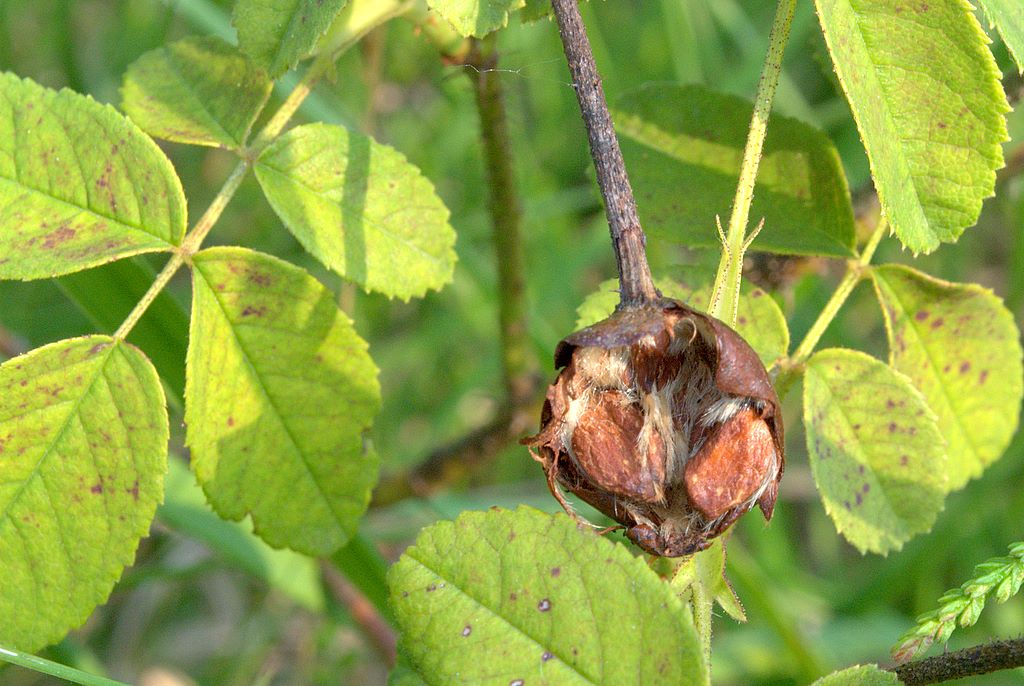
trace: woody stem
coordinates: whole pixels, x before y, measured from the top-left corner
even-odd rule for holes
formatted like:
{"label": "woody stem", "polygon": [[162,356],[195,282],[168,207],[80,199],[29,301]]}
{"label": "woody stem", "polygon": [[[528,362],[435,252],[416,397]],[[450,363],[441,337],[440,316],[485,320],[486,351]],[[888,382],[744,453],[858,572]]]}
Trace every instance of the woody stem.
{"label": "woody stem", "polygon": [[619,274],[621,306],[634,306],[660,297],[652,279],[645,252],[646,239],[639,220],[635,201],[618,142],[615,135],[600,79],[576,0],[552,0],[552,5],[587,133],[598,182],[603,198]]}

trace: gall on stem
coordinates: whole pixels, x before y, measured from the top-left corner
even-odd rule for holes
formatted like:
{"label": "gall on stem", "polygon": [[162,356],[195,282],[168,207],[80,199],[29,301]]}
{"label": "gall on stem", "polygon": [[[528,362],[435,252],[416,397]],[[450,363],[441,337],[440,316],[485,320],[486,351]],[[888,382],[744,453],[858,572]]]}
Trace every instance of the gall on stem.
{"label": "gall on stem", "polygon": [[561,490],[566,489],[625,527],[628,538],[650,554],[673,558],[698,552],[756,504],[767,519],[771,517],[784,464],[783,427],[778,398],[761,361],[743,338],[721,321],[662,295],[654,288],[646,258],[644,234],[576,0],[552,0],[552,4],[586,128],[605,206],[619,273],[621,302],[609,318],[565,337],[555,349],[555,365],[562,370],[547,391],[539,433],[522,440],[545,471],[551,493],[573,517],[578,517]]}

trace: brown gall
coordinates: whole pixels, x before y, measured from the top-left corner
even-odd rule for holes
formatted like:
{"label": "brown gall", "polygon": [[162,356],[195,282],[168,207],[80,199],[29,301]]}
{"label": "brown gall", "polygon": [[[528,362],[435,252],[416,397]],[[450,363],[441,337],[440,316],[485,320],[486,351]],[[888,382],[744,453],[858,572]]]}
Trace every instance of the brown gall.
{"label": "brown gall", "polygon": [[783,427],[778,400],[764,366],[746,341],[722,322],[670,298],[663,299],[619,310],[603,321],[567,336],[556,348],[555,363],[562,370],[547,392],[539,433],[522,441],[544,468],[552,494],[572,516],[578,517],[561,492],[564,488],[624,526],[628,537],[647,552],[668,557],[687,555],[703,549],[756,503],[767,520],[771,517],[784,464]]}

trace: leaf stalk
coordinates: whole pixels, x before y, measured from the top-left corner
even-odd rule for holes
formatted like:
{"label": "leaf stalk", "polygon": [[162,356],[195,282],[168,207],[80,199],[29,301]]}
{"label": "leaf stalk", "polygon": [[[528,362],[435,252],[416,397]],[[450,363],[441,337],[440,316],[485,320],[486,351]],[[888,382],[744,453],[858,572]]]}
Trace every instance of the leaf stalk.
{"label": "leaf stalk", "polygon": [[782,58],[789,36],[797,0],[780,0],[769,36],[769,46],[758,85],[750,127],[741,165],[740,175],[727,232],[719,231],[722,236],[723,251],[713,288],[708,313],[732,326],[736,324],[744,255],[761,225],[748,237],[746,231],[752,199],[772,105],[781,73]]}

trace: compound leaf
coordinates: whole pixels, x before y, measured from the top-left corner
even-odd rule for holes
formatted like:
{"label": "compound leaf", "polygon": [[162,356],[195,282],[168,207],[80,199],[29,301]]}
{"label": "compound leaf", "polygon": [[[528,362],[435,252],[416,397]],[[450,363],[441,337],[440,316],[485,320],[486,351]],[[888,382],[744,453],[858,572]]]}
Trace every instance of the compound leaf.
{"label": "compound leaf", "polygon": [[474,36],[480,38],[495,30],[505,26],[512,11],[526,6],[526,0],[427,0],[428,7],[437,12],[456,29],[461,36]]}
{"label": "compound leaf", "polygon": [[128,68],[122,87],[122,105],[127,114],[141,127],[153,136],[177,142],[237,149],[243,146],[252,126],[270,94],[272,85],[265,72],[234,47],[215,37],[185,39],[145,53]]}
{"label": "compound leaf", "polygon": [[996,169],[1004,164],[1000,144],[1008,137],[1004,114],[1009,108],[1000,83],[1000,74],[969,4],[961,0],[932,0],[906,3],[887,0],[814,0],[835,69],[852,110],[869,158],[874,183],[884,212],[902,243],[913,252],[930,252],[943,242],[954,242],[978,217],[983,199],[993,193]]}
{"label": "compound leaf", "polygon": [[83,623],[96,606],[104,602],[125,567],[132,563],[139,540],[147,534],[158,503],[162,498],[169,429],[163,392],[155,370],[143,354],[134,347],[106,336],[93,336],[57,342],[0,364],[0,559],[4,563],[0,583],[0,642],[31,652],[60,639],[68,631]]}
{"label": "compound leaf", "polygon": [[0,74],[0,227],[0,278],[26,279],[45,278],[77,271],[139,253],[170,250],[181,241],[185,229],[186,207],[182,187],[168,159],[148,136],[114,109],[67,90],[56,92],[10,74]]}
{"label": "compound leaf", "polygon": [[885,317],[892,366],[907,375],[924,396],[939,420],[939,427],[947,444],[950,489],[958,489],[977,476],[1005,450],[1016,430],[1024,386],[1024,368],[1018,330],[1012,315],[992,292],[978,285],[945,282],[903,266],[887,265],[872,269],[873,282]]}
{"label": "compound leaf", "polygon": [[455,233],[448,222],[449,213],[428,179],[399,152],[370,138],[333,125],[315,124],[297,127],[276,140],[260,157],[254,171],[269,201],[283,222],[309,252],[330,268],[367,289],[404,299],[422,295],[429,289],[439,289],[453,277]]}
{"label": "compound leaf", "polygon": [[242,51],[248,55],[274,79],[288,71],[311,52],[319,39],[330,26],[335,17],[345,5],[348,0],[238,0],[235,5],[232,21],[237,30],[239,45]]}
{"label": "compound leaf", "polygon": [[392,602],[402,633],[403,649],[411,664],[428,684],[467,683],[549,683],[556,684],[702,683],[706,670],[690,616],[669,585],[626,548],[576,525],[564,513],[551,516],[525,506],[512,511],[465,512],[455,522],[441,522],[422,531],[389,573]]}
{"label": "compound leaf", "polygon": [[239,248],[210,248],[194,255],[192,325],[187,361],[185,417],[193,471],[219,515],[236,521],[251,513],[256,533],[274,547],[287,547],[311,555],[325,556],[344,545],[354,535],[377,477],[377,457],[364,446],[362,434],[370,426],[381,401],[376,367],[348,317],[337,308],[333,294],[305,271],[270,256]]}
{"label": "compound leaf", "polygon": [[900,549],[907,540],[930,529],[943,504],[947,483],[945,446],[934,416],[920,392],[900,373],[865,354],[848,349],[830,349],[817,352],[807,364],[804,382],[804,420],[811,469],[826,509],[840,533],[861,552],[870,551],[883,554]]}
{"label": "compound leaf", "polygon": [[[624,96],[615,105],[613,117],[636,194],[642,223],[652,234],[693,247],[718,247],[721,243],[715,227],[716,215],[727,216],[733,200],[753,106],[749,101],[696,86],[658,85],[643,87]],[[753,243],[754,250],[794,254],[852,256],[855,238],[851,200],[838,152],[825,134],[797,120],[775,115],[770,119],[751,212],[755,220],[764,217],[766,226]]]}

